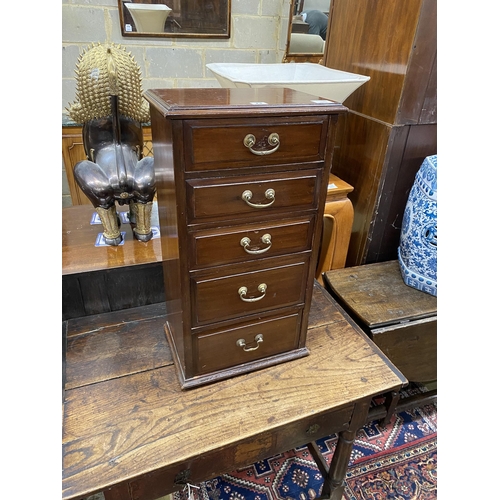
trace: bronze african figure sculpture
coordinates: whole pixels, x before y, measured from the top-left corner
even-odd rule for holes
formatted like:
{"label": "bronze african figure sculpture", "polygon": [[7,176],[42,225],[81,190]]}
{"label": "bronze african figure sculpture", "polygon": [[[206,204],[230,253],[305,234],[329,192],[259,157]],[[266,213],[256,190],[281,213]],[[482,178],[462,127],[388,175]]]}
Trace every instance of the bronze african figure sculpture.
{"label": "bronze african figure sculpture", "polygon": [[143,136],[141,123],[150,121],[149,106],[142,96],[140,70],[133,57],[120,46],[113,44],[93,44],[78,60],[76,73],[77,79],[76,101],[67,109],[69,115],[75,122],[83,124],[82,136],[87,159],[74,165],[74,175],[77,183],[95,208],[102,222],[104,240],[109,245],[118,246],[122,240],[116,209],[116,203],[129,206],[129,219],[133,227],[134,237],[145,242],[152,238],[151,217],[152,203],[156,191],[153,157],[143,157]]}

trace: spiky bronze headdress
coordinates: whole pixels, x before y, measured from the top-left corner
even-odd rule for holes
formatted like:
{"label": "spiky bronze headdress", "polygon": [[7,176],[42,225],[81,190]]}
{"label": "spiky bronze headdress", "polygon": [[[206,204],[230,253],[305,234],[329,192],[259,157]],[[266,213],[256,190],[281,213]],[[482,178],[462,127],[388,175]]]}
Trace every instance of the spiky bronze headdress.
{"label": "spiky bronze headdress", "polygon": [[76,77],[77,85],[75,102],[66,109],[71,119],[78,123],[84,123],[90,120],[110,116],[111,112],[110,95],[118,95],[118,110],[119,114],[141,122],[146,122],[150,121],[149,105],[142,95],[141,78],[140,68],[131,54],[122,47],[113,43],[103,45],[99,44],[93,44],[79,57],[76,70]]}

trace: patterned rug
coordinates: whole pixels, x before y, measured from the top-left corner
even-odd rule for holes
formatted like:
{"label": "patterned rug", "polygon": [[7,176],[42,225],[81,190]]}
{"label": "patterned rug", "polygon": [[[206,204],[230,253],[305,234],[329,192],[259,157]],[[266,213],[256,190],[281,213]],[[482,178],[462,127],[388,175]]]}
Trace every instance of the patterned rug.
{"label": "patterned rug", "polygon": [[[393,416],[390,423],[384,428],[373,422],[360,430],[355,441],[347,474],[344,500],[429,500],[437,498],[437,403],[401,413]],[[306,446],[274,456],[250,466],[196,485],[190,485],[182,491],[173,494],[173,500],[312,500],[320,496],[323,482],[322,477]],[[337,436],[333,435],[316,441],[329,465],[336,445]],[[414,386],[406,391],[406,396],[426,390]]]}

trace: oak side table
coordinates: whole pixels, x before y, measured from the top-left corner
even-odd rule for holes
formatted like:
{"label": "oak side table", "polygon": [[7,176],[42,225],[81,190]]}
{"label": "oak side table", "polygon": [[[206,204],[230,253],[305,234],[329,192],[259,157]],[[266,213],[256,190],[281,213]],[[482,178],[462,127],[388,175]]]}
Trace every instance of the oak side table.
{"label": "oak side table", "polygon": [[[66,350],[63,398],[63,465],[62,500],[76,500],[103,491],[106,500],[153,500],[185,487],[188,483],[195,484],[307,443],[312,455],[325,479],[322,498],[341,500],[343,492],[343,483],[356,433],[372,416],[369,407],[373,396],[397,390],[408,382],[387,358],[342,311],[323,287],[316,282],[311,305],[307,341],[310,352],[308,356],[185,391],[178,384],[171,353],[163,331],[166,314],[164,303],[70,320],[64,323]],[[315,444],[316,439],[339,432],[339,440],[330,466],[326,464]]]}

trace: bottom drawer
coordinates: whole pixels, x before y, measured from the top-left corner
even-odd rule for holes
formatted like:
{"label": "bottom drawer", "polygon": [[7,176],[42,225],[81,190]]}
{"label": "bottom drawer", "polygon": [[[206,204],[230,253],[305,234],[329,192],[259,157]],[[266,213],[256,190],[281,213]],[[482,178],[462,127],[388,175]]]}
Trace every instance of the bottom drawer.
{"label": "bottom drawer", "polygon": [[286,316],[257,322],[225,330],[199,335],[195,342],[198,353],[198,373],[201,374],[220,370],[289,351],[297,348],[299,337],[301,312]]}

